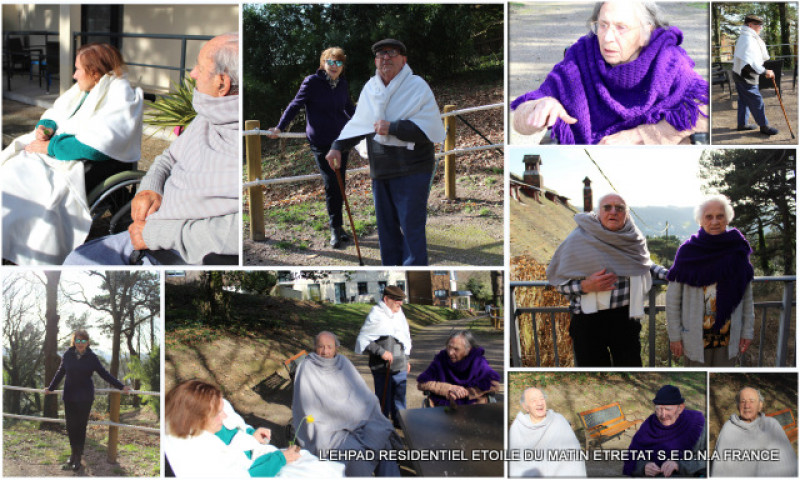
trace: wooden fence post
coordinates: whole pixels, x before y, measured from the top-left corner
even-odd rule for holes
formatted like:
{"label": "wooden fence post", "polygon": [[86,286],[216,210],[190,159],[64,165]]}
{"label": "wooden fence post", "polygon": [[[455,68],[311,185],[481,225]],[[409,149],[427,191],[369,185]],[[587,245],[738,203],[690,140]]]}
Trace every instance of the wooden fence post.
{"label": "wooden fence post", "polygon": [[[455,184],[456,180],[455,169],[455,154],[445,155],[444,175],[445,177],[445,192],[447,200],[456,200],[456,189]],[[456,120],[454,116],[447,116],[444,120],[444,124],[446,132],[446,136],[444,144],[444,150],[449,151],[455,149],[455,141],[456,127],[455,129]],[[455,105],[445,105],[444,110],[445,114],[456,109]]]}
{"label": "wooden fence post", "polygon": [[[257,241],[265,239],[264,213],[264,198],[262,186],[258,185],[249,188],[250,235],[250,239]],[[262,172],[261,167],[261,139],[260,135],[248,135],[245,140],[246,148],[246,159],[248,175],[247,182],[261,179]],[[260,122],[257,120],[246,120],[245,125],[245,130],[252,130],[260,128]]]}
{"label": "wooden fence post", "polygon": [[[109,426],[109,429],[107,457],[109,462],[115,463],[117,458],[117,452],[119,427],[113,426]],[[110,420],[115,423],[119,423],[120,415],[120,407],[121,395],[119,391],[109,392],[110,408]]]}

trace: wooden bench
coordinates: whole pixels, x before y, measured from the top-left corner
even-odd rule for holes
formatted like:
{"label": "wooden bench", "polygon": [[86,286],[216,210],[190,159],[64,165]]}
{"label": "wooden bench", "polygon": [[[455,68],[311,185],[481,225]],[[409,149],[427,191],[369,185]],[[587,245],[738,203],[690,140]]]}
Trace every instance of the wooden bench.
{"label": "wooden bench", "polygon": [[284,365],[291,380],[294,381],[296,371],[300,364],[304,361],[307,354],[306,350],[303,350],[298,353],[284,361]]}
{"label": "wooden bench", "polygon": [[585,446],[587,451],[592,441],[602,448],[602,442],[622,434],[627,430],[635,427],[644,421],[642,420],[627,420],[622,410],[619,402],[613,403],[578,413],[585,430]]}
{"label": "wooden bench", "polygon": [[798,437],[798,428],[797,423],[790,409],[788,408],[767,414],[767,416],[775,418],[780,423],[790,442],[793,443],[797,441]]}

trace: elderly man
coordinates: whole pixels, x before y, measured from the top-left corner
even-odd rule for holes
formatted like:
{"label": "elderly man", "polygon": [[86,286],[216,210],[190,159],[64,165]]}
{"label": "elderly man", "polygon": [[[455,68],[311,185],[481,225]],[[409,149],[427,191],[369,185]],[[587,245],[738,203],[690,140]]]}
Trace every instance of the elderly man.
{"label": "elderly man", "polygon": [[570,299],[571,321],[569,331],[573,343],[576,366],[642,366],[640,355],[640,320],[644,315],[644,300],[652,285],[652,277],[666,279],[667,270],[651,262],[645,239],[630,217],[627,203],[618,194],[606,194],[599,199],[597,212],[575,214],[576,227],[556,250],[547,269],[548,282]]}
{"label": "elderly man", "polygon": [[64,265],[201,264],[217,255],[237,255],[239,248],[239,199],[240,161],[238,157],[239,134],[238,83],[238,34],[225,34],[212,39],[201,48],[191,77],[197,81],[192,103],[197,115],[185,132],[157,157],[143,179],[131,206],[132,223],[126,232],[92,241],[78,248],[66,258]]}
{"label": "elderly man", "polygon": [[461,405],[488,402],[488,395],[499,390],[501,376],[492,369],[484,356],[485,351],[482,347],[478,346],[472,333],[467,330],[459,330],[449,336],[445,349],[436,354],[432,362],[426,370],[417,377],[417,386],[419,390],[432,392],[428,400],[435,406],[448,405],[452,403]]}
{"label": "elderly man", "polygon": [[733,65],[733,75],[738,94],[737,121],[737,131],[754,130],[758,127],[747,123],[750,112],[759,127],[760,133],[770,136],[779,133],[778,129],[770,126],[765,114],[765,107],[759,88],[759,76],[763,75],[767,78],[774,78],[774,71],[764,68],[764,62],[770,59],[765,43],[759,35],[763,26],[763,19],[756,15],[746,15],[740,34],[735,46]]}
{"label": "elderly man", "polygon": [[656,411],[644,421],[632,439],[629,449],[632,458],[624,462],[623,474],[631,476],[705,476],[706,423],[703,412],[685,409],[685,401],[679,389],[672,385],[664,385],[657,393],[653,401]]}
{"label": "elderly man", "polygon": [[520,460],[514,460],[509,463],[509,477],[587,477],[585,463],[580,456],[581,447],[568,421],[560,414],[548,409],[544,392],[534,386],[525,389],[520,399],[522,411],[518,413],[509,431],[509,448],[519,456]]}
{"label": "elderly man", "polygon": [[[293,423],[299,443],[316,455],[331,460],[345,462],[345,476],[368,477],[374,473],[378,476],[401,476],[396,462],[379,458],[378,452],[391,450],[399,441],[391,423],[382,415],[378,402],[352,363],[345,357],[337,352],[339,341],[333,333],[324,331],[317,335],[315,342],[315,353],[309,354],[299,367],[296,374],[292,407]],[[360,451],[360,456],[351,454]]]}
{"label": "elderly man", "polygon": [[373,376],[375,393],[380,400],[382,411],[387,417],[391,417],[397,426],[399,420],[399,411],[406,408],[406,391],[407,375],[411,367],[409,360],[412,345],[408,323],[402,310],[402,304],[405,297],[404,291],[396,286],[387,286],[384,290],[382,301],[371,309],[358,335],[355,350],[356,354],[369,354],[369,365]]}
{"label": "elderly man", "polygon": [[611,1],[598,3],[589,21],[590,33],[581,38],[565,52],[564,60],[554,67],[540,87],[517,98],[512,103],[514,130],[527,136],[548,127],[552,127],[552,138],[563,144],[666,144],[689,143],[692,133],[708,131],[708,122],[705,112],[708,102],[708,82],[693,70],[694,64],[680,45],[683,40],[683,32],[666,24],[659,9],[652,2]]}
{"label": "elderly man", "polygon": [[[779,422],[774,418],[765,416],[763,412],[764,400],[760,392],[752,387],[745,387],[736,394],[737,414],[732,414],[730,418],[723,426],[718,436],[712,467],[712,476],[733,477],[798,477],[797,456],[787,436]],[[768,453],[768,458],[763,457]]]}
{"label": "elderly man", "polygon": [[414,75],[407,64],[406,46],[396,39],[383,39],[372,46],[377,72],[363,88],[353,117],[345,126],[326,157],[332,168],[337,169],[341,162],[341,151],[349,149],[366,137],[366,151],[369,159],[382,265],[428,265],[427,241],[425,231],[429,188],[434,166],[434,144],[444,140],[445,132],[436,101],[428,85],[421,77]]}

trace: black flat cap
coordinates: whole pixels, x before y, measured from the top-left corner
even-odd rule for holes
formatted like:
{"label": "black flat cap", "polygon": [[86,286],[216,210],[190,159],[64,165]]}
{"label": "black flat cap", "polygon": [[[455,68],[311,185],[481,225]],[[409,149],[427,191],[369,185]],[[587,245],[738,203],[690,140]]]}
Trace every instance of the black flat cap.
{"label": "black flat cap", "polygon": [[384,288],[383,295],[388,297],[393,300],[402,301],[406,296],[403,290],[396,286],[388,286]]}
{"label": "black flat cap", "polygon": [[395,39],[388,38],[379,41],[373,44],[372,49],[374,55],[380,50],[385,47],[393,47],[397,49],[401,55],[406,56],[406,49],[405,45],[401,42]]}
{"label": "black flat cap", "polygon": [[681,394],[680,390],[676,387],[671,385],[666,385],[661,387],[652,402],[657,405],[679,405],[684,403],[685,401]]}

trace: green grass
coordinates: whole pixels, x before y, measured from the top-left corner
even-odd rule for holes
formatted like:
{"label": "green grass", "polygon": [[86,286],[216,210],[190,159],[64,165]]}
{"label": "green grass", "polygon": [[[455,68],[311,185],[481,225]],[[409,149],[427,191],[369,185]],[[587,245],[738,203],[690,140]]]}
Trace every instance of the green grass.
{"label": "green grass", "polygon": [[310,247],[305,241],[294,239],[289,240],[281,240],[276,242],[276,247],[283,250],[306,250]]}
{"label": "green grass", "polygon": [[490,209],[485,207],[481,209],[480,209],[478,213],[478,215],[484,217],[491,216],[492,214]]}
{"label": "green grass", "polygon": [[488,177],[484,180],[484,184],[487,186],[490,186],[495,184],[499,180],[495,177]]}

